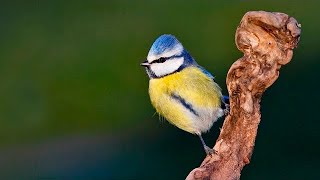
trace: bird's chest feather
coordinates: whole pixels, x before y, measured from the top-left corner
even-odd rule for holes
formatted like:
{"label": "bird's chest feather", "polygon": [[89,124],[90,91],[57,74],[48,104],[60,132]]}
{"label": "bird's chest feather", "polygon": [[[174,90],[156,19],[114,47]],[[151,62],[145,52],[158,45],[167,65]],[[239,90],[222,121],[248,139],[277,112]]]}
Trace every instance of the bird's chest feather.
{"label": "bird's chest feather", "polygon": [[166,118],[167,120],[180,128],[193,133],[195,125],[193,125],[199,121],[206,121],[214,115],[213,111],[217,108],[220,108],[221,92],[219,87],[213,80],[208,77],[200,70],[194,67],[190,67],[170,75],[160,78],[150,80],[149,91],[151,101],[157,112]]}

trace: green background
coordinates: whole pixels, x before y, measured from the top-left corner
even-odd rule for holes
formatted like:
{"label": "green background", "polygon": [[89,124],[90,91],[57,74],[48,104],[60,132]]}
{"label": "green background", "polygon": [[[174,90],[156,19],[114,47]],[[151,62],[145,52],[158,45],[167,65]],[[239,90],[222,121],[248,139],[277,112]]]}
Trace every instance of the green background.
{"label": "green background", "polygon": [[[198,137],[179,130],[157,116],[149,101],[148,92],[148,77],[139,65],[146,56],[151,45],[158,36],[165,33],[174,34],[197,61],[216,76],[216,80],[226,93],[225,78],[230,65],[243,54],[235,47],[234,38],[235,30],[245,12],[252,10],[278,11],[286,13],[296,18],[302,25],[301,41],[290,63],[281,69],[280,76],[276,83],[262,97],[262,118],[251,163],[242,170],[242,179],[250,180],[259,179],[320,179],[319,170],[320,152],[319,113],[319,40],[320,24],[318,10],[320,2],[315,0],[295,1],[222,1],[185,1],[181,0],[169,1],[146,0],[142,1],[121,0],[117,1],[57,1],[41,0],[24,2],[13,1],[0,4],[0,172],[0,179],[184,179],[193,168],[199,166],[205,155]],[[204,137],[210,146],[214,144],[222,124],[222,119]]]}

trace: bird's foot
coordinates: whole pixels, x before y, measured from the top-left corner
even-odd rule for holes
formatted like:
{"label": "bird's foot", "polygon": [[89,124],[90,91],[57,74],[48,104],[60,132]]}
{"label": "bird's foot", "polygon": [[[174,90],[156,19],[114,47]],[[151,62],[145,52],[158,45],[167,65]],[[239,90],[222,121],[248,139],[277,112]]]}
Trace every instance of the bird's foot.
{"label": "bird's foot", "polygon": [[217,151],[207,146],[204,146],[204,149],[207,155],[216,154],[217,154]]}

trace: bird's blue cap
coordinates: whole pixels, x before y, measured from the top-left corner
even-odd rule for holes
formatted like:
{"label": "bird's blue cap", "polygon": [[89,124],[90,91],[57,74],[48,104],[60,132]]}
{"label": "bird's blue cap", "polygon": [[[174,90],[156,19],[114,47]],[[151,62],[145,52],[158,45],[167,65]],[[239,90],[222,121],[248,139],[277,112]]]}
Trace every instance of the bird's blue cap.
{"label": "bird's blue cap", "polygon": [[162,54],[171,50],[176,49],[181,51],[183,50],[183,46],[182,45],[175,37],[175,36],[168,34],[164,34],[157,38],[151,47],[150,51],[149,52],[148,56],[151,55],[156,56]]}

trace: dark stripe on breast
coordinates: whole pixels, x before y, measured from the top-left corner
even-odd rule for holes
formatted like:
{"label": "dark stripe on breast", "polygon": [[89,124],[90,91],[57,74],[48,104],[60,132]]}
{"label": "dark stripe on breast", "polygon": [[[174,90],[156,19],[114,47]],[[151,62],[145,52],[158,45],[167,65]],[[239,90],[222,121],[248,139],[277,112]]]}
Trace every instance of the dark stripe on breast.
{"label": "dark stripe on breast", "polygon": [[172,93],[174,94],[171,94],[171,97],[176,100],[180,103],[191,112],[195,115],[198,116],[200,115],[194,110],[192,105],[190,103],[186,102],[186,100],[180,96],[176,94]]}

